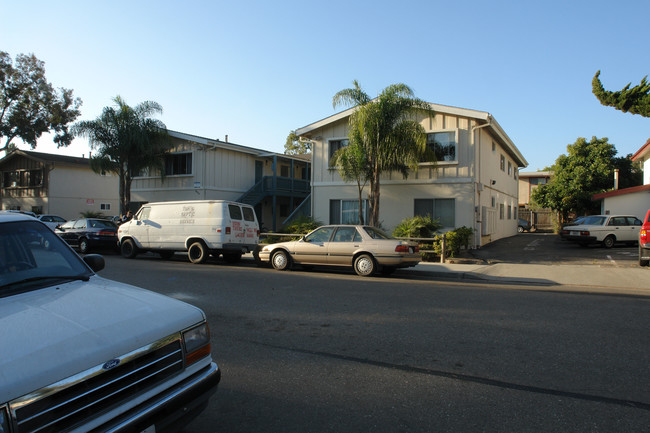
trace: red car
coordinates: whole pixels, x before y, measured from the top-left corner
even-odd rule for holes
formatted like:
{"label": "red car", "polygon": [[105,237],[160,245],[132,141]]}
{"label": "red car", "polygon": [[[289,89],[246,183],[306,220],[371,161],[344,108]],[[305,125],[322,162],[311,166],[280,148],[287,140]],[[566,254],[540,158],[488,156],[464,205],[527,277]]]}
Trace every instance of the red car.
{"label": "red car", "polygon": [[639,235],[639,266],[647,266],[650,262],[650,210],[648,210],[643,222]]}

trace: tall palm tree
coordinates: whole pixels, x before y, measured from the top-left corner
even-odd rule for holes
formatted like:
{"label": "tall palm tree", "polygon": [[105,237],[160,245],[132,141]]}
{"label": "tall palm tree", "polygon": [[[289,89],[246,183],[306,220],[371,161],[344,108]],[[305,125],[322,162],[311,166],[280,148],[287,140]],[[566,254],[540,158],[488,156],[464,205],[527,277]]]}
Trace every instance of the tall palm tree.
{"label": "tall palm tree", "polygon": [[431,118],[434,114],[429,104],[415,97],[413,91],[406,85],[401,83],[389,85],[375,99],[371,99],[361,88],[357,80],[353,80],[353,88],[341,90],[333,96],[333,104],[335,108],[340,105],[357,106],[349,121],[349,136],[351,144],[358,144],[363,149],[367,162],[368,179],[370,184],[369,203],[369,223],[374,226],[379,226],[380,178],[383,172],[399,171],[404,177],[408,176],[410,170],[417,170],[418,164],[424,160],[434,160],[433,156],[427,151],[425,130],[417,119],[418,114],[425,114]]}
{"label": "tall palm tree", "polygon": [[130,202],[130,193],[132,178],[145,169],[157,169],[163,172],[165,152],[169,150],[171,144],[165,124],[161,121],[150,117],[162,113],[162,108],[158,103],[151,101],[143,102],[131,108],[119,95],[112,100],[116,104],[111,107],[104,107],[101,115],[95,120],[78,122],[73,126],[72,130],[75,135],[87,138],[92,149],[97,150],[97,154],[91,158],[91,167],[96,173],[107,172],[118,174],[119,180],[120,212],[125,213]]}

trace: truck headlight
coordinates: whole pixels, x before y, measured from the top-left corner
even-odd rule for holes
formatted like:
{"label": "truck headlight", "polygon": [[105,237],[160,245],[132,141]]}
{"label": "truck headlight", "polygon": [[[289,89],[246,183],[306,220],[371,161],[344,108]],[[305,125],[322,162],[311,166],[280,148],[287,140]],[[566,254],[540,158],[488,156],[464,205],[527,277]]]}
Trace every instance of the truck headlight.
{"label": "truck headlight", "polygon": [[7,407],[5,406],[0,406],[0,433],[9,433],[9,421]]}
{"label": "truck headlight", "polygon": [[186,367],[211,354],[210,335],[209,328],[206,321],[201,324],[184,332],[183,333],[183,341],[185,349],[185,359]]}

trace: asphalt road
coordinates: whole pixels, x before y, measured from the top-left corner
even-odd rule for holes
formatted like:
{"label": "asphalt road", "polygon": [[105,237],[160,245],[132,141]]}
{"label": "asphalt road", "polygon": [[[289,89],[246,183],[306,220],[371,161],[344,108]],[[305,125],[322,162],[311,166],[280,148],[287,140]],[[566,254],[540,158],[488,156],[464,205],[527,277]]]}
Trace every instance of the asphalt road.
{"label": "asphalt road", "polygon": [[115,255],[106,255],[107,267],[99,275],[161,292],[204,308],[211,324],[213,356],[223,370],[222,382],[208,409],[186,428],[186,432],[425,432],[443,431],[530,432],[568,431],[577,432],[650,432],[650,298],[536,290],[522,290],[517,286],[416,279],[397,273],[395,278],[361,278],[345,271],[279,272],[250,263],[231,266],[220,264],[192,265],[180,256],[169,262],[151,256],[128,260]]}

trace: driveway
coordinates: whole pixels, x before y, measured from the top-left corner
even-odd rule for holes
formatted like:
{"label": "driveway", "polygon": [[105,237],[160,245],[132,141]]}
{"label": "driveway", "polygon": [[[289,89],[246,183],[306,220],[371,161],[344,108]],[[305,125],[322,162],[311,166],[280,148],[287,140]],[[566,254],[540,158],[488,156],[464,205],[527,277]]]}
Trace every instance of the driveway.
{"label": "driveway", "polygon": [[490,263],[507,263],[553,265],[590,265],[628,267],[638,267],[638,246],[615,245],[611,250],[595,244],[588,247],[580,247],[578,244],[561,239],[559,235],[551,233],[522,233],[511,237],[497,240],[477,250],[472,250],[470,255]]}

